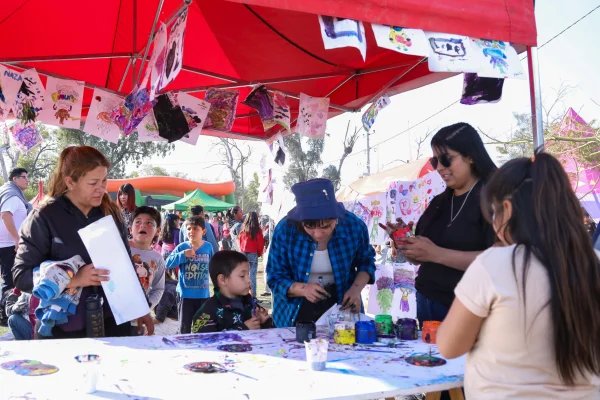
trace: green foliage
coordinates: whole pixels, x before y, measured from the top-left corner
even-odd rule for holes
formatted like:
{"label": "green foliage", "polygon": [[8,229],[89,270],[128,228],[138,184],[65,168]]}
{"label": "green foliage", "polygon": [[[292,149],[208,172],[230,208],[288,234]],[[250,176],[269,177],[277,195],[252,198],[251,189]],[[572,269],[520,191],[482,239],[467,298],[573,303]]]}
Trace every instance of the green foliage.
{"label": "green foliage", "polygon": [[388,312],[391,308],[393,300],[394,294],[392,290],[388,288],[385,288],[377,292],[376,299],[378,301],[380,308],[383,314],[387,314]]}
{"label": "green foliage", "polygon": [[333,165],[329,165],[323,170],[322,177],[330,180],[333,182],[335,191],[339,189],[341,182],[340,172],[339,172],[338,168]]}
{"label": "green foliage", "polygon": [[258,198],[260,186],[259,175],[255,172],[252,177],[251,182],[245,187],[244,200],[244,212],[256,211],[256,212],[260,211],[260,206],[258,202]]}
{"label": "green foliage", "polygon": [[288,151],[289,163],[289,167],[287,172],[283,179],[284,183],[288,189],[296,183],[306,181],[318,177],[318,169],[323,163],[321,157],[324,146],[324,140],[320,139],[316,140],[308,140],[307,148],[309,149],[304,153],[301,142],[302,138],[297,134],[284,137],[284,142]]}

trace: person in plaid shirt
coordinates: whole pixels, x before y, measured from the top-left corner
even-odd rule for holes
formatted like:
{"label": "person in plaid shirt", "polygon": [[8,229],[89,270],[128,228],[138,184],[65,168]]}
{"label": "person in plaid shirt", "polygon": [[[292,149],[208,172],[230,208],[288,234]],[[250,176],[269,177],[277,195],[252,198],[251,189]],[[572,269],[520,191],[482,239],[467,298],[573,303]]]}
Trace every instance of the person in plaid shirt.
{"label": "person in plaid shirt", "polygon": [[375,274],[375,252],[369,241],[368,229],[364,222],[352,213],[345,210],[342,204],[336,201],[332,182],[326,179],[315,179],[296,184],[291,188],[296,198],[296,206],[274,229],[267,266],[268,285],[273,292],[274,300],[272,317],[277,327],[294,327],[297,321],[317,321],[334,303],[342,304],[342,308],[357,313],[362,309],[361,292],[365,285],[373,282]]}

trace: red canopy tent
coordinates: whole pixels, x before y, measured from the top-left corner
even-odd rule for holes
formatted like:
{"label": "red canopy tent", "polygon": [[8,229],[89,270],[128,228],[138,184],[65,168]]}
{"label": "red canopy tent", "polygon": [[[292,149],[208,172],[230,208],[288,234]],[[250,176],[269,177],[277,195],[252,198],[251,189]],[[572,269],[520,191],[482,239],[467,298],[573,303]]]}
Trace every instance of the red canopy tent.
{"label": "red canopy tent", "polygon": [[[105,0],[101,2],[70,0],[5,0],[0,10],[0,37],[6,38],[0,50],[0,62],[21,69],[36,68],[41,75],[63,77],[86,81],[84,107],[90,104],[93,88],[100,87],[125,95],[140,78],[142,68],[148,59],[149,43],[158,21],[168,24],[183,7],[188,7],[189,12],[184,47],[184,66],[182,72],[166,89],[191,93],[200,98],[209,87],[240,89],[240,102],[257,82],[289,94],[293,120],[297,113],[299,92],[331,99],[330,116],[359,110],[383,93],[392,95],[420,87],[453,75],[446,73],[430,73],[424,58],[405,55],[378,47],[368,23],[380,23],[512,42],[518,51],[537,44],[533,0],[442,0],[431,2],[416,0],[394,1],[367,0],[194,0],[189,4],[176,0]],[[365,63],[354,47],[325,51],[316,14],[330,15],[364,21],[367,38],[367,57]],[[278,128],[265,132],[255,110],[239,104],[232,132],[204,130],[209,135],[264,139],[276,133]]]}

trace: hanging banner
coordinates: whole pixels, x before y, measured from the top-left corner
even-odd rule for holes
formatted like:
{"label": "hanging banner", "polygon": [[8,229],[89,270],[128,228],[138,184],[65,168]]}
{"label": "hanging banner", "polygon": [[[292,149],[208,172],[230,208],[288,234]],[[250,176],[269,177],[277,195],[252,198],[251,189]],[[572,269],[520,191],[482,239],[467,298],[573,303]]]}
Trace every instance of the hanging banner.
{"label": "hanging banner", "polygon": [[378,47],[389,49],[403,54],[421,56],[429,56],[429,43],[423,31],[419,29],[410,29],[394,26],[372,24],[373,31]]}
{"label": "hanging banner", "polygon": [[48,77],[46,83],[46,96],[44,104],[44,108],[40,114],[39,120],[47,124],[59,127],[74,129],[81,129],[81,116],[83,101],[84,81],[65,80],[52,77]]}
{"label": "hanging banner", "polygon": [[478,51],[482,60],[482,64],[477,73],[478,77],[499,78],[514,78],[525,79],[525,75],[522,66],[521,61],[515,49],[507,42],[493,40],[477,39],[472,39],[473,48]]}
{"label": "hanging banner", "polygon": [[35,68],[22,72],[22,82],[13,107],[13,111],[15,118],[20,120],[24,126],[31,122],[34,122],[38,120],[39,115],[43,108],[45,95],[45,91],[38,74]]}
{"label": "hanging banner", "polygon": [[177,18],[170,29],[166,49],[166,56],[165,65],[162,72],[158,88],[160,90],[166,87],[169,83],[173,81],[180,71],[183,65],[183,53],[184,39],[188,12],[186,8]]}
{"label": "hanging banner", "polygon": [[463,91],[460,103],[466,105],[471,105],[489,103],[496,103],[501,100],[504,79],[479,77],[478,74],[472,73],[465,73],[464,76]]}
{"label": "hanging banner", "polygon": [[161,141],[166,142],[167,140],[159,135],[159,130],[155,118],[153,110],[148,113],[140,123],[137,128],[138,136],[138,141],[140,142]]}
{"label": "hanging banner", "polygon": [[205,100],[211,104],[205,127],[210,128],[227,131],[230,131],[233,125],[235,117],[235,112],[239,95],[238,91],[215,89],[209,89],[206,93]]}
{"label": "hanging banner", "polygon": [[123,100],[120,96],[95,87],[93,94],[88,115],[87,116],[83,131],[89,134],[103,139],[113,143],[117,143],[121,132],[120,128],[114,123],[110,117],[111,113]]}
{"label": "hanging banner", "polygon": [[435,72],[477,72],[481,67],[482,61],[480,55],[471,45],[471,39],[465,36],[431,32],[424,32],[430,44],[428,62],[430,71]]}
{"label": "hanging banner", "polygon": [[0,122],[6,120],[8,117],[9,112],[12,108],[15,102],[23,80],[21,73],[7,68],[0,64]]}
{"label": "hanging banner", "polygon": [[167,33],[165,24],[161,22],[154,38],[152,48],[153,46],[152,54],[149,62],[147,68],[151,69],[151,84],[149,97],[151,101],[155,99],[156,92],[158,91],[158,86],[165,70],[166,60]]}
{"label": "hanging banner", "polygon": [[333,49],[347,47],[354,47],[359,50],[364,62],[366,59],[366,49],[367,45],[364,26],[362,22],[349,19],[325,16],[318,15],[321,30],[321,34],[324,42],[325,49]]}
{"label": "hanging banner", "polygon": [[43,139],[39,131],[34,122],[29,122],[24,124],[19,120],[17,120],[10,129],[13,140],[18,149],[23,153],[25,153],[33,149],[42,143]]}
{"label": "hanging banner", "polygon": [[296,132],[311,139],[323,139],[325,136],[330,98],[322,98],[312,97],[302,93],[300,95],[299,110],[299,114],[296,126]]}
{"label": "hanging banner", "polygon": [[391,104],[391,100],[387,94],[384,94],[371,104],[371,105],[365,112],[362,117],[363,126],[366,132],[370,130],[374,124],[377,117],[379,111]]}
{"label": "hanging banner", "polygon": [[177,96],[178,101],[185,116],[191,131],[180,140],[184,142],[195,146],[197,143],[203,127],[206,121],[211,105],[210,103],[190,95],[186,93],[180,92]]}

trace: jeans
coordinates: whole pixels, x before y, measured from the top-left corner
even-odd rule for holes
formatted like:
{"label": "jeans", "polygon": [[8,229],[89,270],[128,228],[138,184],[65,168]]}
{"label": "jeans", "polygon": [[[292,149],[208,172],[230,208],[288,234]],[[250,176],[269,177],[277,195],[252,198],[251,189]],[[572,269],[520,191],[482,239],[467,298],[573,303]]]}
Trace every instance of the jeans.
{"label": "jeans", "polygon": [[182,298],[178,306],[179,334],[187,334],[191,333],[191,330],[193,319],[196,313],[208,299],[198,299]]}
{"label": "jeans", "polygon": [[416,294],[417,308],[417,319],[418,319],[420,328],[422,328],[424,321],[443,321],[448,313],[450,308],[443,304],[429,299],[417,292]]}
{"label": "jeans", "polygon": [[258,264],[258,257],[257,253],[246,253],[248,252],[244,253],[247,257],[249,261],[250,269],[249,273],[250,273],[252,292],[253,297],[257,298],[259,294],[256,292],[257,284],[256,280],[257,276]]}
{"label": "jeans", "polygon": [[12,333],[16,340],[33,340],[33,331],[31,323],[29,319],[20,314],[12,314],[8,319],[8,325]]}

